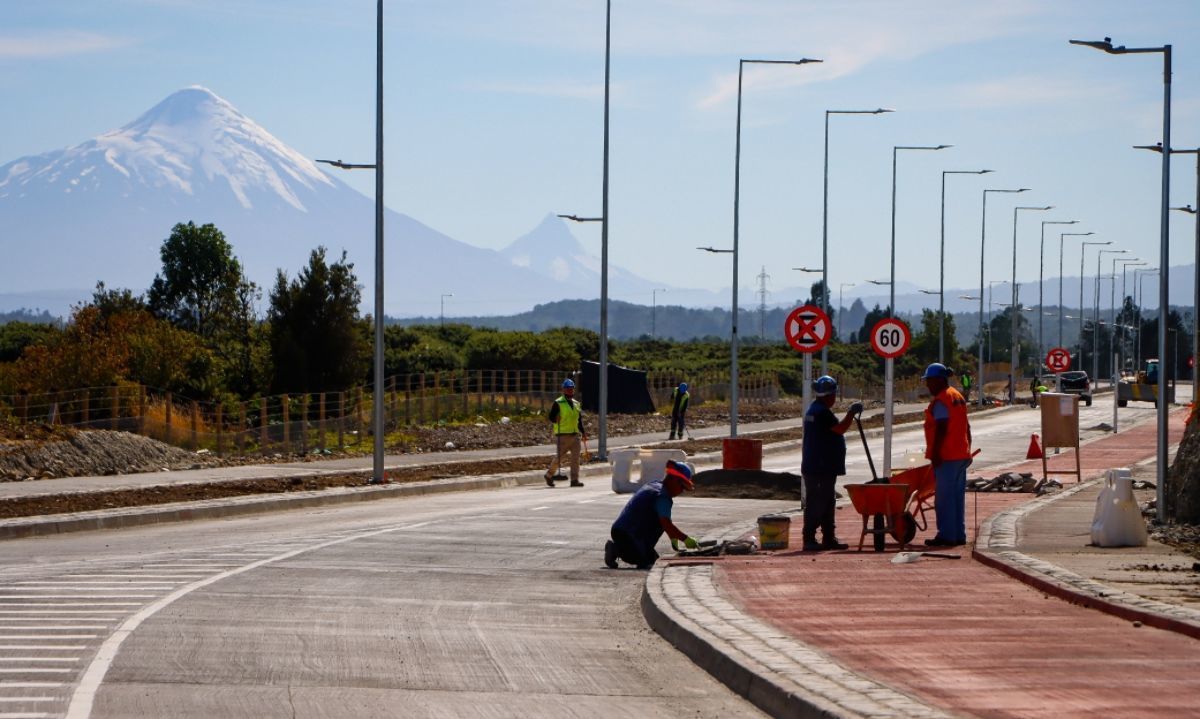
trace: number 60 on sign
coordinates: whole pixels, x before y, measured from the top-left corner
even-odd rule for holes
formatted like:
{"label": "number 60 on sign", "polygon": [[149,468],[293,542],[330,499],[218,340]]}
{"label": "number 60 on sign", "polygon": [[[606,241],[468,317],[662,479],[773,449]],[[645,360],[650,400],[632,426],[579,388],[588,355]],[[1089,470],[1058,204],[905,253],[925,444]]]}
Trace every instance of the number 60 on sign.
{"label": "number 60 on sign", "polygon": [[911,335],[907,324],[897,318],[884,318],[875,324],[871,332],[871,345],[874,352],[881,357],[887,359],[899,357],[905,353],[911,344]]}

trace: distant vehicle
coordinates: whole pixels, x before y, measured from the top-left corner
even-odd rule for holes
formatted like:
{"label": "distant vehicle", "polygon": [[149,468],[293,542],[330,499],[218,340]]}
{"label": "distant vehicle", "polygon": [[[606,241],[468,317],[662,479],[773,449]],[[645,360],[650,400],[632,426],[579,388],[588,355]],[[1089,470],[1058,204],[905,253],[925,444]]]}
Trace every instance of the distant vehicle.
{"label": "distant vehicle", "polygon": [[1086,372],[1077,370],[1078,371],[1069,371],[1061,373],[1061,392],[1069,394],[1079,394],[1087,406],[1092,406],[1092,393],[1089,376]]}
{"label": "distant vehicle", "polygon": [[1157,404],[1161,389],[1168,403],[1174,403],[1174,391],[1165,381],[1160,385],[1161,378],[1159,359],[1147,359],[1144,364],[1143,369],[1132,376],[1123,378],[1118,382],[1116,395],[1118,407],[1126,407],[1129,401],[1148,401]]}

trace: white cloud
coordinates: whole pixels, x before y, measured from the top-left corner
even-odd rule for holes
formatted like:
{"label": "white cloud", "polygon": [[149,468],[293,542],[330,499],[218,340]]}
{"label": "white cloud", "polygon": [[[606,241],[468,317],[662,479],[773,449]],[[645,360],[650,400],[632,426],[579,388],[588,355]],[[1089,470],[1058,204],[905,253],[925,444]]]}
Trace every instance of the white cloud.
{"label": "white cloud", "polygon": [[130,40],[112,36],[80,31],[56,31],[17,37],[0,35],[0,59],[43,59],[110,51],[131,45]]}
{"label": "white cloud", "polygon": [[1085,81],[1032,75],[1021,75],[989,81],[965,83],[953,88],[950,93],[956,100],[956,104],[964,107],[989,108],[1035,104],[1076,103],[1085,100],[1106,98],[1111,99],[1124,93],[1121,86],[1090,78]]}

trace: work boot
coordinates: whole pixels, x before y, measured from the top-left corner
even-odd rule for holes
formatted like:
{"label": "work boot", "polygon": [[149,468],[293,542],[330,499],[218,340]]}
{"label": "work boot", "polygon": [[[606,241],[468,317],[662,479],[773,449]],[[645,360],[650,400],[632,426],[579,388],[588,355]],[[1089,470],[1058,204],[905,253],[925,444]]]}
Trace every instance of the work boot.
{"label": "work boot", "polygon": [[606,566],[611,569],[618,569],[617,552],[615,544],[612,540],[607,540],[604,549],[604,561]]}
{"label": "work boot", "polygon": [[676,438],[676,434],[672,432],[669,436],[668,439],[668,441],[675,440]]}
{"label": "work boot", "polygon": [[578,479],[571,479],[570,484],[571,487],[582,487],[585,485]]}
{"label": "work boot", "polygon": [[550,488],[554,488],[554,478],[551,474],[547,472],[544,476],[546,483]]}
{"label": "work boot", "polygon": [[802,551],[813,551],[818,552],[823,550],[823,546],[816,541],[815,535],[811,537],[805,537],[803,540]]}
{"label": "work boot", "polygon": [[840,542],[834,535],[829,537],[825,537],[821,546],[823,550],[844,550],[848,549],[848,544]]}

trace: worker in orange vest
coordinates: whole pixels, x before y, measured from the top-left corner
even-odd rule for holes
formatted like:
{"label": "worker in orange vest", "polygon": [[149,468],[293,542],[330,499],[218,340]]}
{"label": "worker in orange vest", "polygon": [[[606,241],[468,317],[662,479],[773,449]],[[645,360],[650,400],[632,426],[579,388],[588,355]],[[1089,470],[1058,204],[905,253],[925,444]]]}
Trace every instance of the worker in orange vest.
{"label": "worker in orange vest", "polygon": [[949,386],[949,378],[954,372],[939,362],[928,365],[922,377],[933,399],[925,411],[924,428],[926,443],[925,457],[932,463],[935,479],[937,534],[924,542],[929,546],[960,546],[966,544],[965,510],[966,471],[971,462],[972,435],[967,415],[966,401],[960,392]]}

